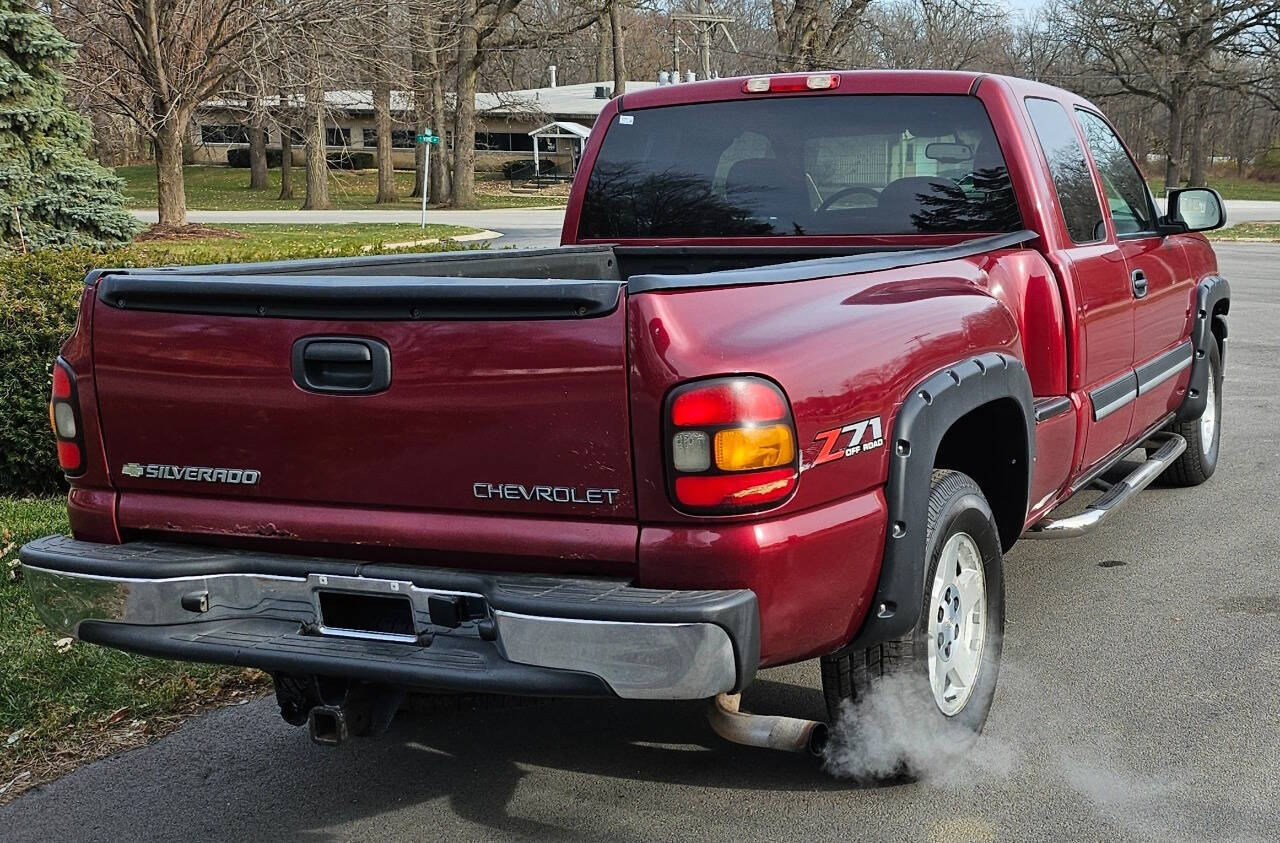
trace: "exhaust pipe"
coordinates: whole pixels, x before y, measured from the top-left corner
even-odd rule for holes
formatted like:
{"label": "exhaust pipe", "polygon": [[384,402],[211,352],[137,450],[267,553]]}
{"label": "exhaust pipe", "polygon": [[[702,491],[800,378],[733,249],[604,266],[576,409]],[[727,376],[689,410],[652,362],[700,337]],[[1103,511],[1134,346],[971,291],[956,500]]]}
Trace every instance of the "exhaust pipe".
{"label": "exhaust pipe", "polygon": [[722,694],[715,697],[708,710],[708,720],[714,731],[724,739],[741,744],[793,752],[805,752],[816,757],[822,756],[828,737],[828,726],[823,722],[780,716],[754,715],[740,710],[741,694]]}

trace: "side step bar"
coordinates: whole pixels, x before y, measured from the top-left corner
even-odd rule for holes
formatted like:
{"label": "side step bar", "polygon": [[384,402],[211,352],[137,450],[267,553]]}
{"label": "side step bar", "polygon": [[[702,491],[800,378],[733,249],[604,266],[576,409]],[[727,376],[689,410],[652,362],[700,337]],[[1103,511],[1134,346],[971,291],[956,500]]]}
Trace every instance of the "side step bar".
{"label": "side step bar", "polygon": [[1125,478],[1112,486],[1101,496],[1089,504],[1083,512],[1073,516],[1058,518],[1047,517],[1036,523],[1023,535],[1023,539],[1056,539],[1080,536],[1092,531],[1104,522],[1109,515],[1144,489],[1159,476],[1185,451],[1187,444],[1184,438],[1176,434],[1166,432],[1153,435],[1145,444],[1149,447],[1160,443],[1158,448],[1147,459]]}

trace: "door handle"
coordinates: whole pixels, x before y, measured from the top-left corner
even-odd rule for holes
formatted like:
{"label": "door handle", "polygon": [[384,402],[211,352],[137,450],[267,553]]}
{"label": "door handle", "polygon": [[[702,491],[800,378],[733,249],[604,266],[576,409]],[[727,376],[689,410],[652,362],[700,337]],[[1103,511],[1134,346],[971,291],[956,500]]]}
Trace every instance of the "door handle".
{"label": "door handle", "polygon": [[390,352],[385,343],[375,339],[342,337],[306,337],[295,342],[292,352],[292,371],[295,383],[304,390],[314,392],[348,394],[369,394],[385,390],[390,384]]}
{"label": "door handle", "polygon": [[1133,293],[1135,299],[1142,299],[1148,294],[1148,281],[1144,271],[1136,269],[1131,272],[1131,281]]}

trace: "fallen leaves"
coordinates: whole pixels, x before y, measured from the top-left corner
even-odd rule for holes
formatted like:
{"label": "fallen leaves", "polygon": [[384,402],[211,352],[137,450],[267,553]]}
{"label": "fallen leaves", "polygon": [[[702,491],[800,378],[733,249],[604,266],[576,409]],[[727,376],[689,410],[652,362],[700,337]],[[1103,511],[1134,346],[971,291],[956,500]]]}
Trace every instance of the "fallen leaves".
{"label": "fallen leaves", "polygon": [[208,683],[201,683],[184,676],[185,692],[165,710],[149,711],[130,706],[122,706],[107,714],[77,725],[64,724],[51,731],[46,727],[32,729],[20,728],[6,737],[0,732],[0,806],[34,787],[51,781],[95,760],[123,751],[147,745],[173,731],[192,715],[225,705],[240,705],[258,698],[271,687],[268,676],[253,670],[240,670]]}
{"label": "fallen leaves", "polygon": [[70,651],[74,644],[74,638],[69,637],[58,638],[54,643],[55,647],[60,653],[66,653]]}

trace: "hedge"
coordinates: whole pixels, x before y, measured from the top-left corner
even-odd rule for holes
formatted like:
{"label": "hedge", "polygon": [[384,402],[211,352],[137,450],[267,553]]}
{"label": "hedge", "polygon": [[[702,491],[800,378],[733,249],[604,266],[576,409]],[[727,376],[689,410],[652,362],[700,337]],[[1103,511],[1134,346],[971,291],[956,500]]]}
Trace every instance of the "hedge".
{"label": "hedge", "polygon": [[[353,170],[373,169],[377,166],[375,153],[362,151],[344,150],[343,151],[326,153],[326,160],[331,168]],[[228,165],[233,168],[250,168],[249,148],[245,147],[232,147],[227,150],[226,155]],[[266,149],[268,168],[275,169],[281,167],[282,151],[276,147]]]}
{"label": "hedge", "polygon": [[[521,178],[532,178],[535,173],[535,162],[531,159],[521,159],[504,162],[501,168],[504,178],[509,180]],[[555,161],[542,159],[538,163],[538,173],[545,175],[556,173],[558,168]]]}
{"label": "hedge", "polygon": [[[249,147],[232,147],[227,150],[226,156],[228,165],[233,168],[247,168],[251,167],[250,152]],[[268,169],[275,169],[281,167],[282,157],[282,150],[278,148],[268,148],[265,150]]]}
{"label": "hedge", "polygon": [[160,252],[143,255],[127,247],[104,252],[87,249],[52,250],[0,258],[0,494],[37,494],[58,492],[66,486],[57,465],[47,406],[51,387],[51,366],[63,342],[73,329],[85,275],[91,268],[234,262],[363,254],[359,244],[340,248],[321,241],[314,246],[225,246],[177,255]]}
{"label": "hedge", "polygon": [[377,166],[375,153],[370,152],[344,150],[346,151],[325,154],[330,168],[356,170],[373,169]]}

